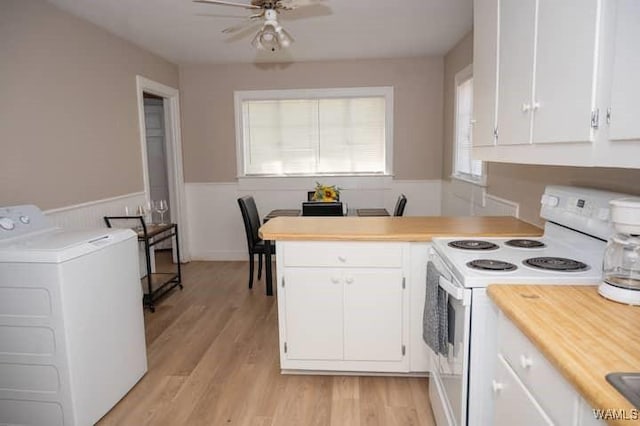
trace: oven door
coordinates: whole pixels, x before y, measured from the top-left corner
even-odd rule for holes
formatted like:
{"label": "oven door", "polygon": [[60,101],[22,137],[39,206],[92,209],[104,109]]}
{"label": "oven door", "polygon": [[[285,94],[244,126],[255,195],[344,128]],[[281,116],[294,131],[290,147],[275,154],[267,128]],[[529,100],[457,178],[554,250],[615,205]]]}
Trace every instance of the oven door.
{"label": "oven door", "polygon": [[450,272],[437,253],[433,252],[430,260],[434,263],[441,274],[438,285],[448,293],[448,307],[447,311],[448,323],[448,356],[438,354],[433,375],[435,380],[434,393],[431,398],[432,406],[438,405],[434,409],[434,413],[439,412],[436,416],[438,426],[444,424],[454,426],[466,426],[468,377],[471,307],[471,290],[463,287]]}

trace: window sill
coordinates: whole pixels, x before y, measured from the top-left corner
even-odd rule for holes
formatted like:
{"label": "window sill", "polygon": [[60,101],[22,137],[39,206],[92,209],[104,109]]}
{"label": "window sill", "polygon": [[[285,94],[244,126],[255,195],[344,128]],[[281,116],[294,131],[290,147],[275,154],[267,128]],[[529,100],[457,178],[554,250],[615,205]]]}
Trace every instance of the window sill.
{"label": "window sill", "polygon": [[450,176],[450,180],[451,179],[463,182],[474,185],[480,187],[485,188],[487,187],[486,178],[487,177],[483,176],[479,179],[473,179],[469,177],[462,175],[458,175],[454,174]]}

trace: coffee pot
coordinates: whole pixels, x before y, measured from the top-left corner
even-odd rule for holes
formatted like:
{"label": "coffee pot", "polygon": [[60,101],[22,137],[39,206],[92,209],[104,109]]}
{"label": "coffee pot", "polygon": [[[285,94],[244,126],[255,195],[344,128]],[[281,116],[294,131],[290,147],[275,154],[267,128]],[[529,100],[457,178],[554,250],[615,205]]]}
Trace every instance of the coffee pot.
{"label": "coffee pot", "polygon": [[611,216],[611,221],[616,233],[609,239],[605,252],[603,266],[603,281],[598,290],[600,294],[606,298],[622,303],[633,305],[640,305],[640,198],[633,198],[614,199],[610,202]]}

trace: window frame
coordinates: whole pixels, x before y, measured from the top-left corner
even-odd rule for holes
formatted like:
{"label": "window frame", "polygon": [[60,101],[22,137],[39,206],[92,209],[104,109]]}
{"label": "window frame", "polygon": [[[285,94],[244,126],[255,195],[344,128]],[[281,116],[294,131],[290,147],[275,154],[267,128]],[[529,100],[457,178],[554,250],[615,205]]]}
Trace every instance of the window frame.
{"label": "window frame", "polygon": [[[393,160],[394,88],[390,86],[372,87],[328,88],[308,89],[247,90],[240,90],[234,91],[234,107],[236,142],[237,178],[243,178],[279,177],[298,176],[393,176]],[[264,174],[247,174],[245,166],[248,152],[245,150],[243,114],[242,102],[256,100],[285,100],[308,99],[347,98],[356,98],[360,97],[385,97],[385,143],[384,164],[385,170],[381,173],[360,173],[356,172],[344,173],[328,173]]]}
{"label": "window frame", "polygon": [[[453,121],[452,160],[452,169],[451,178],[482,186],[486,186],[486,162],[481,161],[481,175],[477,176],[467,173],[462,173],[457,170],[458,143],[458,89],[460,85],[473,78],[473,65],[471,64],[456,73],[454,77],[453,98],[454,98],[453,109]],[[470,126],[473,126],[473,120],[471,120]],[[473,92],[473,82],[472,84],[472,94]],[[474,132],[472,128],[470,132]]]}

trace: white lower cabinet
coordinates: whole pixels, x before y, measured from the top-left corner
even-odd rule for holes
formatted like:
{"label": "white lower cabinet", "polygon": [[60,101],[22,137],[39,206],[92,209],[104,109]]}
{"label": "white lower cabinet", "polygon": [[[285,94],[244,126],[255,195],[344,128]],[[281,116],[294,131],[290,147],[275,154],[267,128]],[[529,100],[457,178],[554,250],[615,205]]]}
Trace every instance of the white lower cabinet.
{"label": "white lower cabinet", "polygon": [[[409,310],[407,280],[409,273],[409,243],[303,242],[277,242],[278,299],[281,369],[286,370],[400,372],[408,372],[410,363],[407,349],[409,336]],[[391,255],[385,258],[385,250]],[[367,266],[367,258],[371,259]]]}
{"label": "white lower cabinet", "polygon": [[588,426],[605,425],[602,421],[596,420],[590,407],[575,390],[550,363],[527,337],[509,320],[500,312],[498,324],[498,354],[496,360],[496,373],[492,384],[494,395],[494,425],[504,425],[513,424],[513,419],[518,419],[518,425],[555,425]]}
{"label": "white lower cabinet", "polygon": [[498,364],[496,370],[496,378],[492,383],[495,396],[495,409],[494,426],[512,426],[517,418],[517,424],[521,426],[534,426],[551,425],[553,424],[537,402],[518,378],[502,356],[498,356]]}

